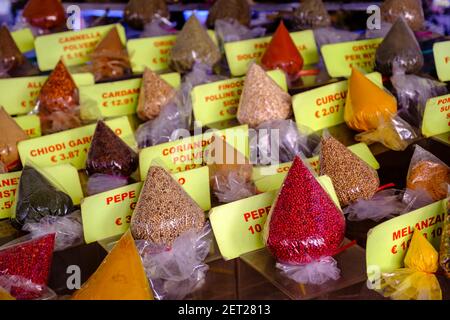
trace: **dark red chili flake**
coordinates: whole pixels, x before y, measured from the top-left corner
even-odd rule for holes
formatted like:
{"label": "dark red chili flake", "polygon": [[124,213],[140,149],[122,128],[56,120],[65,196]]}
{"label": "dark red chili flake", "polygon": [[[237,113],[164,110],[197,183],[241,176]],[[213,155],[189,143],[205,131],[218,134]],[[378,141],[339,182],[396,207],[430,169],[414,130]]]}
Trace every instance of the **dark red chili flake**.
{"label": "dark red chili flake", "polygon": [[[35,285],[46,286],[50,272],[54,248],[55,234],[47,234],[47,235],[10,246],[0,250],[0,275],[13,276],[18,276],[31,281]],[[30,286],[30,290],[24,287],[12,287],[11,291],[11,295],[18,299],[35,299],[39,297],[39,293],[34,286]]]}
{"label": "dark red chili flake", "polygon": [[343,215],[300,158],[296,156],[277,198],[266,226],[268,233],[266,243],[269,250],[280,263],[299,264],[309,263],[322,257],[336,254],[344,238],[345,222]]}
{"label": "dark red chili flake", "polygon": [[138,155],[120,138],[102,121],[98,121],[88,155],[86,168],[89,175],[98,174],[114,175],[128,177],[137,169],[138,163]]}

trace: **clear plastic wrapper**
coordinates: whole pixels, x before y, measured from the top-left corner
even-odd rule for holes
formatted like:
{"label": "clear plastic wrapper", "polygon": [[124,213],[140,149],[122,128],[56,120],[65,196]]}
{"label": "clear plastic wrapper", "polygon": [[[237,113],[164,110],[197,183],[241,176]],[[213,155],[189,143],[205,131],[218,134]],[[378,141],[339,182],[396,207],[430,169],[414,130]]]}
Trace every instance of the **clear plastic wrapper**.
{"label": "clear plastic wrapper", "polygon": [[133,235],[136,240],[147,240],[157,245],[170,247],[178,236],[189,230],[197,232],[203,228],[205,221],[205,216],[203,211],[198,205],[186,192],[172,176],[172,175],[163,168],[157,165],[152,165],[149,169],[148,174],[132,217],[130,227]]}
{"label": "clear plastic wrapper", "polygon": [[325,257],[317,260],[308,264],[300,265],[292,265],[277,263],[276,266],[281,272],[284,275],[298,283],[308,284],[321,285],[330,280],[336,280],[340,278],[340,269],[338,268],[336,260],[331,257]]}
{"label": "clear plastic wrapper", "polygon": [[222,43],[232,42],[258,38],[265,36],[266,29],[259,27],[253,28],[249,28],[241,24],[235,20],[217,20],[215,23],[215,30],[216,34],[221,42]]}
{"label": "clear plastic wrapper", "polygon": [[422,68],[424,64],[424,60],[420,46],[414,34],[404,19],[400,17],[392,27],[376,51],[376,67],[382,74],[389,75],[393,73],[394,64],[396,68],[402,69],[406,73],[418,73]]}
{"label": "clear plastic wrapper", "polygon": [[438,280],[434,274],[438,268],[438,253],[422,234],[416,229],[413,234],[412,239],[404,260],[404,268],[397,269],[388,273],[382,273],[381,278],[381,288],[379,291],[383,296],[388,297],[394,300],[442,300],[442,292]]}
{"label": "clear plastic wrapper", "polygon": [[163,36],[173,34],[176,32],[175,26],[176,25],[171,23],[168,19],[159,16],[155,16],[149,23],[145,24],[144,29],[139,38],[156,37]]}
{"label": "clear plastic wrapper", "polygon": [[206,274],[209,268],[204,262],[210,251],[210,247],[213,237],[210,225],[206,223],[203,228],[197,231],[189,230],[177,237],[170,250],[146,241],[137,241],[137,243],[147,275],[151,283],[156,299],[161,300],[182,300],[188,295],[201,287],[205,281]]}
{"label": "clear plastic wrapper", "polygon": [[[439,257],[439,262],[441,267],[444,271],[446,275],[450,280],[450,197],[446,204],[446,214],[445,219],[443,223],[441,239]],[[449,198],[450,196],[450,184],[448,187],[448,192]]]}
{"label": "clear plastic wrapper", "polygon": [[19,153],[17,147],[18,142],[28,139],[28,137],[25,132],[21,129],[12,117],[10,117],[4,108],[0,106],[0,162],[2,165],[3,169],[0,169],[6,172],[14,170],[20,166],[20,160]]}
{"label": "clear plastic wrapper", "polygon": [[299,128],[293,120],[275,120],[262,123],[255,130],[257,134],[250,134],[250,152],[252,159],[256,159],[256,163],[263,165],[277,162],[284,163],[293,161],[296,155],[301,153],[308,157],[312,157],[315,153],[321,137],[308,128],[304,127]]}
{"label": "clear plastic wrapper", "polygon": [[129,178],[127,177],[118,176],[105,174],[96,174],[90,175],[87,184],[87,195],[89,196],[104,192],[125,186],[129,183]]}
{"label": "clear plastic wrapper", "polygon": [[43,134],[48,134],[70,129],[81,126],[79,103],[79,91],[71,75],[64,64],[62,60],[60,60],[42,87],[37,100],[37,111],[39,115]]}
{"label": "clear plastic wrapper", "polygon": [[28,23],[33,26],[42,29],[47,30],[64,27],[66,22],[66,14],[64,8],[59,0],[29,0],[25,6],[22,14]]}
{"label": "clear plastic wrapper", "polygon": [[291,96],[280,88],[276,82],[269,77],[259,65],[253,62],[250,66],[245,79],[244,86],[237,113],[237,119],[242,124],[247,124],[251,127],[257,127],[264,122],[274,120],[279,120],[288,119],[292,114],[292,100]]}
{"label": "clear plastic wrapper", "polygon": [[12,225],[20,230],[24,224],[28,222],[38,222],[46,216],[64,216],[74,211],[73,202],[69,195],[64,191],[63,187],[59,186],[56,182],[48,180],[45,176],[34,167],[28,165],[24,167],[21,175],[16,198],[16,208],[12,215],[11,220]]}
{"label": "clear plastic wrapper", "polygon": [[365,39],[385,38],[386,36],[389,32],[392,26],[392,24],[384,21],[381,21],[380,26],[380,28],[376,28],[372,30],[367,29],[365,33]]}
{"label": "clear plastic wrapper", "polygon": [[[295,266],[302,276],[305,270],[305,265],[315,263],[307,269],[308,279],[317,279],[312,274],[322,275],[322,269],[330,270],[335,269],[330,266],[326,268],[323,264],[332,264],[336,261],[325,257],[330,257],[338,253],[344,239],[345,227],[345,220],[342,213],[316,179],[314,175],[298,155],[294,161],[285,179],[267,219],[263,232],[263,238],[268,249],[280,264]],[[296,268],[289,268],[289,273],[296,274]]]}
{"label": "clear plastic wrapper", "polygon": [[126,23],[135,29],[142,30],[147,24],[152,22],[156,17],[160,17],[169,18],[170,14],[166,2],[163,0],[130,0],[125,8],[124,13],[124,19]]}
{"label": "clear plastic wrapper", "polygon": [[84,242],[83,237],[83,228],[81,216],[81,212],[79,210],[68,215],[60,217],[58,216],[52,216],[48,215],[44,217],[38,222],[26,222],[21,230],[30,232],[33,238],[42,235],[51,234],[55,234],[55,251],[61,251],[81,244]]}
{"label": "clear plastic wrapper", "polygon": [[322,1],[323,0],[301,0],[300,7],[294,11],[294,17],[293,21],[296,29],[313,29],[331,26],[331,19]]}
{"label": "clear plastic wrapper", "polygon": [[199,62],[207,65],[212,68],[221,61],[221,54],[219,49],[198,20],[195,15],[192,15],[178,34],[176,41],[170,53],[170,67],[174,70],[181,73],[188,73],[194,66],[194,64]]}
{"label": "clear plastic wrapper", "polygon": [[6,165],[2,162],[0,160],[0,174],[6,173],[7,172]]}
{"label": "clear plastic wrapper", "polygon": [[8,243],[0,248],[0,287],[7,289],[10,294],[19,300],[28,300],[40,298],[47,283],[50,272],[53,254],[55,239],[55,234],[48,234],[34,238],[28,235]]}
{"label": "clear plastic wrapper", "polygon": [[235,21],[244,26],[249,27],[251,22],[251,9],[248,0],[217,0],[210,9],[206,23],[208,28],[214,28],[216,23],[220,20]]}
{"label": "clear plastic wrapper", "polygon": [[377,171],[370,166],[328,133],[325,133],[322,138],[320,152],[320,175],[328,175],[331,179],[340,203],[344,207],[360,199],[368,199],[372,198],[379,188],[380,182]]}
{"label": "clear plastic wrapper", "polygon": [[91,277],[84,283],[80,289],[75,292],[71,298],[73,300],[153,300],[153,295],[143,266],[142,261],[130,231],[127,231],[115,245]]}
{"label": "clear plastic wrapper", "polygon": [[394,23],[399,17],[403,17],[411,28],[412,30],[417,31],[423,29],[425,21],[424,14],[422,6],[422,0],[385,0],[381,7],[381,15],[383,20],[390,23]]}
{"label": "clear plastic wrapper", "polygon": [[100,42],[91,54],[92,68],[92,72],[94,75],[95,81],[101,81],[118,79],[127,75],[131,75],[131,66],[129,57],[125,46],[123,45],[116,27],[115,27],[110,30]]}
{"label": "clear plastic wrapper", "polygon": [[31,300],[52,300],[56,299],[57,295],[53,290],[46,286],[33,283],[32,281],[23,277],[14,275],[0,275],[0,300],[4,300],[2,297],[2,289],[10,296],[5,299],[8,300],[13,300],[12,293],[25,292],[29,295]]}
{"label": "clear plastic wrapper", "polygon": [[418,145],[416,145],[414,153],[410,163],[407,178],[407,190],[405,194],[405,200],[406,202],[410,201],[411,195],[409,191],[410,190],[420,191],[427,194],[435,201],[444,199],[447,195],[447,187],[450,183],[450,168],[443,162],[435,156]]}
{"label": "clear plastic wrapper", "polygon": [[359,39],[359,34],[345,30],[341,30],[329,27],[331,28],[320,28],[313,30],[316,43],[318,48],[321,48],[323,45],[337,43],[353,41]]}

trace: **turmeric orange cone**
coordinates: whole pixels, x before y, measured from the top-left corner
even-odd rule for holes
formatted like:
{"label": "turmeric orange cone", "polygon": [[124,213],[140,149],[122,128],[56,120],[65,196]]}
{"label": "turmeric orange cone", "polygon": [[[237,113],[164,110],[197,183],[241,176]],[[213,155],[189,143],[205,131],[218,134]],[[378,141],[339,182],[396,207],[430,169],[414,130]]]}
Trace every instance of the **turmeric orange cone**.
{"label": "turmeric orange cone", "polygon": [[82,288],[75,292],[71,299],[75,300],[153,300],[153,295],[149,285],[143,265],[130,231],[127,231],[122,237],[105,259],[96,271],[82,287]]}

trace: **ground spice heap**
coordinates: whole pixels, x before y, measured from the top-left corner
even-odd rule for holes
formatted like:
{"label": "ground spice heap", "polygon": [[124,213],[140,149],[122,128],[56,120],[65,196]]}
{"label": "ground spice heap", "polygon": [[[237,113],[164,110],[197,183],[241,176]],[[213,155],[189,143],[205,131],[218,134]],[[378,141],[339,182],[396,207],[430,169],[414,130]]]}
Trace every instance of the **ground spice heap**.
{"label": "ground spice heap", "polygon": [[28,139],[28,137],[26,134],[9,115],[4,108],[0,106],[0,162],[4,164],[5,171],[11,171],[17,168],[20,164],[20,160],[18,151],[17,146],[18,142]]}
{"label": "ground spice heap", "polygon": [[102,121],[98,121],[88,154],[86,165],[86,169],[89,175],[92,175],[97,173],[101,174],[112,175],[127,177],[131,176],[134,171],[136,171],[138,164],[138,155],[120,138]]}
{"label": "ground spice heap", "polygon": [[214,29],[216,20],[234,20],[245,26],[250,26],[251,18],[251,11],[250,6],[247,0],[217,0],[211,8],[210,8],[207,20],[207,26]]}
{"label": "ground spice heap", "polygon": [[443,164],[427,160],[422,160],[413,165],[408,174],[407,181],[407,189],[416,190],[422,190],[428,193],[435,202],[443,199],[447,196],[447,188],[450,183],[450,168]]}
{"label": "ground spice heap", "polygon": [[124,16],[125,22],[133,28],[139,30],[143,30],[146,24],[151,22],[157,15],[164,18],[169,18],[170,14],[165,0],[130,0],[127,5],[124,11]]}
{"label": "ground spice heap", "polygon": [[6,70],[9,76],[14,77],[22,77],[36,75],[39,73],[39,70],[30,63],[23,55],[20,51],[6,26],[2,26],[0,29],[0,62],[1,64],[0,69]]}
{"label": "ground spice heap", "polygon": [[131,73],[131,67],[129,57],[126,49],[121,40],[116,27],[113,27],[99,43],[91,55],[92,65],[95,81],[114,80],[122,77]]}
{"label": "ground spice heap", "polygon": [[331,19],[322,1],[323,0],[301,0],[300,6],[294,13],[294,22],[298,29],[311,29],[327,27],[331,26]]}
{"label": "ground spice heap", "polygon": [[261,62],[263,66],[269,70],[280,69],[286,72],[290,77],[297,78],[303,66],[303,59],[298,49],[292,39],[282,20],[277,29],[270,42],[268,47],[263,56]]}
{"label": "ground spice heap", "polygon": [[48,215],[57,216],[64,216],[74,211],[72,199],[65,193],[59,190],[46,179],[42,174],[32,167],[25,166],[21,175],[18,190],[16,211],[13,215],[11,222],[18,230],[27,222],[38,222],[44,217]]}
{"label": "ground spice heap", "polygon": [[27,22],[36,27],[48,30],[49,29],[60,28],[64,26],[66,22],[66,16],[64,8],[59,0],[29,0],[26,5],[23,12],[23,16]]}
{"label": "ground spice heap", "polygon": [[121,238],[106,257],[95,272],[82,287],[73,294],[71,300],[153,300],[153,295],[148,282],[142,262],[131,233],[128,230]]}
{"label": "ground spice heap", "polygon": [[309,263],[322,257],[335,255],[344,239],[345,223],[343,215],[300,158],[296,157],[281,188],[264,228],[266,243],[269,250],[279,262],[290,264],[302,264]]}
{"label": "ground spice heap", "polygon": [[392,24],[400,17],[403,17],[411,28],[412,30],[417,31],[422,30],[425,22],[423,9],[421,0],[385,0],[381,7],[381,14],[383,20]]}
{"label": "ground spice heap", "polygon": [[176,238],[185,232],[191,230],[200,231],[204,225],[205,221],[205,216],[202,209],[196,203],[172,177],[167,171],[160,167],[155,166],[151,166],[142,190],[131,221],[131,230],[135,239],[140,240],[147,240],[159,245],[171,246]]}
{"label": "ground spice heap", "polygon": [[[48,278],[50,272],[53,254],[55,238],[55,234],[50,234],[37,238],[33,239],[0,249],[0,276],[4,275],[9,276],[17,276],[30,281],[34,284],[43,286],[47,285]],[[33,288],[28,288],[19,287],[13,287],[10,293],[17,299],[24,300],[39,298],[40,292]]]}
{"label": "ground spice heap", "polygon": [[447,206],[447,214],[443,224],[443,229],[441,239],[440,252],[439,261],[442,268],[446,274],[447,278],[449,278],[450,280],[450,201],[448,201]]}
{"label": "ground spice heap", "polygon": [[79,96],[78,89],[71,75],[62,60],[60,60],[42,87],[38,98],[39,114],[43,134],[53,133],[78,127],[81,125],[78,108],[79,106]]}
{"label": "ground spice heap", "polygon": [[195,15],[192,15],[178,34],[174,45],[171,51],[170,60],[170,64],[171,68],[180,73],[185,73],[191,70],[196,62],[200,62],[212,67],[218,63],[222,57],[219,49],[197,19]]}
{"label": "ground spice heap", "polygon": [[332,136],[322,137],[320,156],[320,175],[328,175],[331,179],[341,205],[346,206],[359,199],[363,199],[367,200],[372,198],[377,191],[380,183],[377,172]]}
{"label": "ground spice heap", "polygon": [[144,72],[141,87],[138,105],[137,109],[137,113],[140,119],[145,121],[154,119],[159,115],[162,107],[164,106],[174,98],[177,91],[158,75],[149,69],[147,67]]}
{"label": "ground spice heap", "polygon": [[420,47],[414,34],[402,17],[400,17],[392,27],[376,51],[376,67],[381,73],[389,75],[393,73],[394,62],[399,67],[407,73],[413,74],[419,72],[423,66],[424,60]]}
{"label": "ground spice heap", "polygon": [[366,77],[359,71],[353,67],[351,76],[349,80],[349,86],[345,109],[344,118],[348,126],[353,129],[359,131],[366,131],[374,129],[377,129],[381,121],[389,122],[396,113],[397,111],[397,105],[396,100],[393,96],[386,92]]}
{"label": "ground spice heap", "polygon": [[264,122],[274,120],[281,120],[289,118],[292,113],[291,105],[292,101],[291,96],[280,88],[275,81],[270,78],[258,64],[254,63],[250,66],[246,76],[237,114],[237,118],[241,124],[247,124],[251,127],[256,127]]}

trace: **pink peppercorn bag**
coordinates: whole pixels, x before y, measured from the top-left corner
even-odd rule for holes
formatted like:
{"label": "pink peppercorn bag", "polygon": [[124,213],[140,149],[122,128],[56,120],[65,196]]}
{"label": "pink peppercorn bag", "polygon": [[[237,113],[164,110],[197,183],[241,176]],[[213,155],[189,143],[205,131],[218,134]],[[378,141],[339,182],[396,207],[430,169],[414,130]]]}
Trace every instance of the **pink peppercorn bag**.
{"label": "pink peppercorn bag", "polygon": [[332,256],[338,252],[344,239],[345,227],[345,221],[342,213],[316,179],[312,172],[303,162],[300,157],[296,156],[268,217],[264,230],[264,238],[267,248],[278,261],[277,268],[281,269],[284,274],[298,282],[320,284],[330,279],[338,279],[340,273]]}

